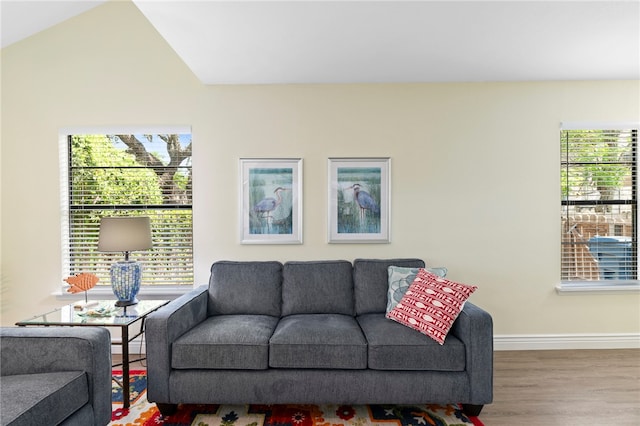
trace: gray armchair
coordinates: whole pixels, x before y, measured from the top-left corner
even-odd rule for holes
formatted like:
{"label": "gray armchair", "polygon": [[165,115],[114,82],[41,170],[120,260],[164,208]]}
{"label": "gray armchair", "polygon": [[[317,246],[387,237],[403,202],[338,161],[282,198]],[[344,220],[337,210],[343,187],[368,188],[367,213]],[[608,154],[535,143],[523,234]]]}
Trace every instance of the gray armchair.
{"label": "gray armchair", "polygon": [[34,327],[30,328],[0,328],[0,422],[1,426],[72,425],[107,425],[111,419],[111,347],[110,334],[107,329],[94,327],[78,328],[55,327],[47,328]]}

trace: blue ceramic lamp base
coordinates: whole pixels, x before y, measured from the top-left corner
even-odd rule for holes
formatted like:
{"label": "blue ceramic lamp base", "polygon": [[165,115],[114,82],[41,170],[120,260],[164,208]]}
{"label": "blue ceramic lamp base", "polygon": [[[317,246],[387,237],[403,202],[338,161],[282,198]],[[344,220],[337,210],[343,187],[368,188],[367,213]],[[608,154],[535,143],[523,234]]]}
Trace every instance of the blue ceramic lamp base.
{"label": "blue ceramic lamp base", "polygon": [[135,261],[126,260],[112,264],[110,271],[112,288],[114,294],[118,299],[115,305],[121,307],[134,305],[138,303],[137,297],[140,287],[142,268],[141,264]]}

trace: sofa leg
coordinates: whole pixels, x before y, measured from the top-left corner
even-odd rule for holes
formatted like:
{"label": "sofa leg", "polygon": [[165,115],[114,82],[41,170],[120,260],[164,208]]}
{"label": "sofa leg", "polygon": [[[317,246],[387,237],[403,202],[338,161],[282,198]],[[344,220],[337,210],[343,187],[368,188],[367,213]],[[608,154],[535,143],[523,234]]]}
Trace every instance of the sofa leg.
{"label": "sofa leg", "polygon": [[176,404],[156,403],[158,409],[163,417],[169,416],[175,414],[177,411],[178,405]]}
{"label": "sofa leg", "polygon": [[484,406],[485,405],[464,404],[462,404],[462,411],[468,416],[479,416]]}

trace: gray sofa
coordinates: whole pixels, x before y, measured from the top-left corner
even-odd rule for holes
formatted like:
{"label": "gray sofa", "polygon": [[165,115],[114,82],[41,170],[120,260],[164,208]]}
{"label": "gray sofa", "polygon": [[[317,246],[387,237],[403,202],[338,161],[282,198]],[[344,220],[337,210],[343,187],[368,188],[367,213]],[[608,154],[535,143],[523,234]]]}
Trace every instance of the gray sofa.
{"label": "gray sofa", "polygon": [[376,404],[461,403],[467,415],[478,415],[484,404],[492,402],[493,356],[492,316],[468,301],[442,346],[418,332],[385,318],[389,266],[425,267],[421,259],[357,259],[352,263],[348,261],[260,262],[217,262],[212,265],[209,287],[202,286],[175,300],[149,316],[146,323],[146,343],[148,362],[148,400],[157,404],[163,415],[172,414],[179,403],[254,404]]}
{"label": "gray sofa", "polygon": [[46,426],[57,425],[100,426],[107,425],[111,419],[111,344],[109,331],[103,328],[64,328],[60,327],[42,328],[38,327],[30,328],[0,328],[0,391],[1,397],[0,420],[1,426]]}

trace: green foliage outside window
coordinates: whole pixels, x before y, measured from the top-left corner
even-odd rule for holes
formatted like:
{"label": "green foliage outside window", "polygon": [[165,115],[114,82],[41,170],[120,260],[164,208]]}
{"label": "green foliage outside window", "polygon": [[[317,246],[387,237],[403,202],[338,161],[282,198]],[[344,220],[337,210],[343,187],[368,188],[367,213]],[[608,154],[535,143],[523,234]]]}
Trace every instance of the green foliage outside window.
{"label": "green foliage outside window", "polygon": [[566,200],[611,200],[629,197],[620,191],[625,184],[629,185],[633,169],[633,145],[628,142],[628,138],[620,138],[621,132],[617,131],[596,130],[572,131],[562,131],[561,144],[561,154],[562,158],[561,179],[562,197]]}

